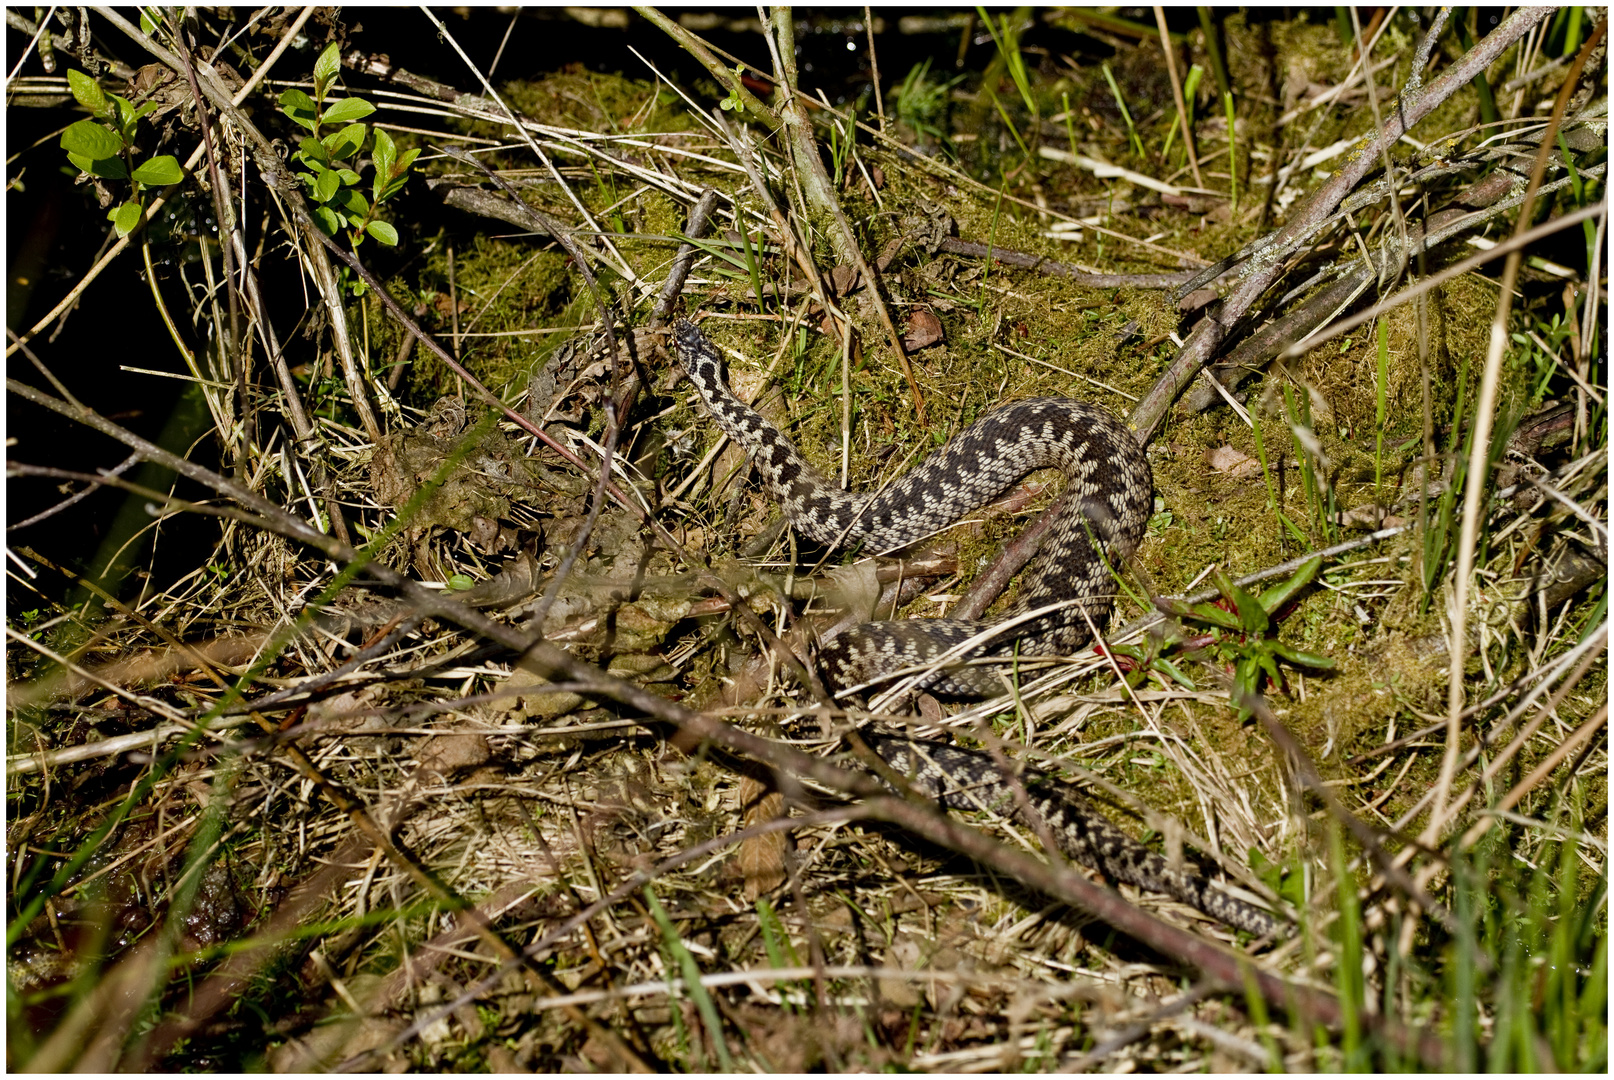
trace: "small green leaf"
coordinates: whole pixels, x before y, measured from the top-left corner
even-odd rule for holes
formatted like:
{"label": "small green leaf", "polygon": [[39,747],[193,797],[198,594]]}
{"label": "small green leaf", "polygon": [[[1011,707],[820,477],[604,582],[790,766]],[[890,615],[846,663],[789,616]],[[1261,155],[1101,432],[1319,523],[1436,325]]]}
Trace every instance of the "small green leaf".
{"label": "small green leaf", "polygon": [[316,166],[314,172],[313,194],[316,200],[322,203],[329,203],[340,189],[340,181],[336,173],[331,170]]}
{"label": "small green leaf", "polygon": [[1297,862],[1291,860],[1283,864],[1276,863],[1252,846],[1247,853],[1249,865],[1259,878],[1281,897],[1298,907],[1304,906],[1304,879]]}
{"label": "small green leaf", "polygon": [[115,134],[102,124],[89,120],[80,120],[69,126],[60,137],[60,146],[65,151],[78,154],[92,161],[117,158],[123,148],[123,143]]}
{"label": "small green leaf", "polygon": [[[421,151],[417,148],[407,151],[391,170],[392,178],[382,186],[376,200],[378,203],[390,199],[403,189],[407,182],[409,169]],[[378,174],[378,183],[381,178]]]}
{"label": "small green leaf", "polygon": [[366,227],[366,232],[379,242],[386,246],[396,246],[399,241],[399,235],[396,229],[387,222],[379,221],[370,221]]}
{"label": "small green leaf", "polygon": [[1252,655],[1261,669],[1272,683],[1277,684],[1281,681],[1275,657],[1270,649],[1265,647],[1257,647],[1252,650]]}
{"label": "small green leaf", "polygon": [[1335,661],[1329,657],[1293,648],[1281,642],[1275,640],[1267,642],[1274,653],[1293,664],[1320,670],[1332,670],[1337,666]]}
{"label": "small green leaf", "polygon": [[317,126],[317,111],[314,101],[302,90],[293,88],[285,90],[278,100],[282,111],[296,123],[310,131],[315,131]]}
{"label": "small green leaf", "polygon": [[319,228],[328,235],[335,236],[341,228],[341,220],[333,210],[325,206],[317,206],[311,214]]}
{"label": "small green leaf", "polygon": [[1171,661],[1162,657],[1156,659],[1152,665],[1153,669],[1164,674],[1185,688],[1191,691],[1197,691],[1196,687],[1192,680]]}
{"label": "small green leaf", "polygon": [[108,102],[105,94],[96,81],[85,73],[76,69],[68,69],[66,75],[70,90],[74,98],[94,115],[101,116],[107,112]]}
{"label": "small green leaf", "polygon": [[132,174],[132,179],[139,183],[154,187],[164,187],[181,182],[184,174],[177,160],[172,155],[160,155],[147,160],[136,168]]}
{"label": "small green leaf", "polygon": [[1190,605],[1182,601],[1168,598],[1159,598],[1155,601],[1163,610],[1180,618],[1187,619],[1228,630],[1242,630],[1241,624],[1236,616],[1210,603],[1201,603]]}
{"label": "small green leaf", "polygon": [[120,238],[126,236],[134,230],[140,223],[142,211],[140,203],[136,201],[128,201],[109,213],[109,218]]}
{"label": "small green leaf", "polygon": [[450,590],[457,591],[467,591],[475,587],[475,583],[473,579],[467,575],[461,574],[454,574],[449,577],[446,584]]}
{"label": "small green leaf", "polygon": [[68,153],[68,159],[81,171],[104,179],[121,180],[128,179],[127,167],[121,158],[115,157],[102,159],[93,159],[74,153]]}
{"label": "small green leaf", "polygon": [[1250,717],[1254,712],[1242,703],[1257,696],[1259,688],[1259,670],[1255,661],[1247,656],[1240,659],[1235,667],[1235,672],[1230,700],[1238,712],[1241,721]]}
{"label": "small green leaf", "polygon": [[108,94],[112,106],[111,117],[119,135],[127,145],[133,143],[139,119],[155,110],[158,105],[153,101],[137,107],[127,99],[115,94]]}
{"label": "small green leaf", "polygon": [[356,215],[362,219],[369,211],[369,204],[362,193],[352,188],[343,188],[329,200],[332,207],[342,213],[350,215]]}
{"label": "small green leaf", "polygon": [[1252,694],[1258,692],[1260,671],[1256,658],[1246,653],[1236,662],[1234,682],[1235,697]]}
{"label": "small green leaf", "polygon": [[140,25],[142,32],[149,36],[153,35],[159,26],[145,7],[140,8]]}
{"label": "small green leaf", "polygon": [[1193,617],[1212,626],[1238,631],[1242,631],[1244,627],[1236,614],[1229,612],[1213,603],[1202,603],[1194,605],[1191,610]]}
{"label": "small green leaf", "polygon": [[342,160],[352,157],[361,149],[367,135],[367,125],[355,122],[324,138],[324,143],[333,160]]}
{"label": "small green leaf", "polygon": [[344,186],[353,186],[358,184],[361,178],[359,173],[351,169],[337,166],[334,170]]}
{"label": "small green leaf", "polygon": [[377,202],[381,201],[392,177],[396,158],[396,145],[388,133],[378,128],[375,133],[372,157],[375,173],[373,188],[373,195]]}
{"label": "small green leaf", "polygon": [[312,165],[317,164],[328,167],[330,163],[330,157],[322,141],[306,135],[299,142],[300,151],[299,156],[304,163]]}
{"label": "small green leaf", "polygon": [[334,125],[348,123],[365,117],[376,111],[374,106],[366,100],[358,97],[348,97],[330,104],[322,116],[322,123]]}
{"label": "small green leaf", "polygon": [[1259,599],[1260,606],[1269,614],[1276,611],[1284,605],[1297,593],[1314,579],[1319,569],[1322,561],[1320,557],[1314,557],[1302,565],[1291,578],[1262,593]]}
{"label": "small green leaf", "polygon": [[1241,587],[1235,584],[1225,572],[1218,568],[1213,574],[1213,581],[1224,597],[1237,608],[1241,628],[1245,633],[1255,635],[1264,634],[1270,626],[1270,620],[1266,611],[1252,595]]}
{"label": "small green leaf", "polygon": [[326,46],[316,61],[313,70],[313,76],[316,87],[316,94],[323,98],[325,91],[340,71],[340,50],[337,42],[333,41]]}

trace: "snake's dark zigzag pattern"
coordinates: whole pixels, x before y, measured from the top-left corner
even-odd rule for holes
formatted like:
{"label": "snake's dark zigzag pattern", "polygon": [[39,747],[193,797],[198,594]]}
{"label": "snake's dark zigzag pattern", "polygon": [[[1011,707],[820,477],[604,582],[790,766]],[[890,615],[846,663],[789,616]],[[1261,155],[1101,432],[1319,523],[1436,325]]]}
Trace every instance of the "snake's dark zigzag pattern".
{"label": "snake's dark zigzag pattern", "polygon": [[[1109,413],[1080,401],[1050,398],[1019,401],[993,410],[898,480],[875,494],[842,492],[809,465],[785,436],[728,392],[718,352],[693,324],[684,319],[676,327],[677,356],[715,421],[746,453],[797,532],[823,545],[886,553],[941,530],[1000,494],[1029,471],[1054,466],[1067,476],[1063,513],[1044,543],[1037,563],[1026,574],[1018,602],[998,622],[1063,601],[1059,610],[1020,623],[977,655],[1004,655],[1017,643],[1020,656],[1072,654],[1106,624],[1113,604],[1113,583],[1104,561],[1118,568],[1138,546],[1152,508],[1152,473],[1142,449],[1129,431]],[[1177,869],[1115,828],[1082,797],[1038,774],[1027,776],[1032,805],[1069,857],[1137,886],[1168,894],[1232,926],[1264,934],[1278,925],[1271,915],[1214,889],[1204,879]],[[821,651],[820,666],[837,688],[853,688],[904,668],[921,666],[993,624],[956,620],[910,620],[862,624],[838,636]],[[988,755],[867,729],[863,734],[878,754],[922,792],[954,807],[1014,806],[997,765]],[[999,691],[1002,683],[990,667],[954,667],[928,677],[921,685],[942,694],[980,697]]]}
{"label": "snake's dark zigzag pattern", "polygon": [[[1021,777],[1030,810],[1037,815],[1066,858],[1098,870],[1113,879],[1170,896],[1230,926],[1260,936],[1280,931],[1282,924],[1269,913],[1219,890],[1199,873],[1173,865],[1120,830],[1082,795],[1044,773],[1028,769]],[[993,809],[1035,828],[1017,809],[1018,804],[997,763],[985,753],[865,728],[859,734],[875,752],[917,792],[951,809]]]}
{"label": "snake's dark zigzag pattern", "polygon": [[[996,497],[1028,472],[1051,465],[1067,475],[1066,509],[1026,576],[1018,601],[1004,619],[1062,601],[1076,602],[1014,627],[1020,655],[1068,655],[1089,639],[1088,621],[1102,630],[1113,605],[1114,585],[1093,540],[1102,541],[1110,564],[1118,567],[1140,542],[1152,507],[1152,475],[1143,451],[1121,422],[1094,406],[1070,399],[1032,399],[996,408],[890,486],[873,495],[840,491],[804,460],[793,445],[756,412],[733,398],[722,381],[720,356],[693,325],[682,321],[677,328],[679,356],[698,392],[721,428],[747,452],[764,483],[799,533],[826,546],[861,546],[870,553],[892,551],[941,530]],[[864,624],[832,641],[819,661],[837,686],[854,687],[885,673],[926,663],[950,646],[982,631],[988,624],[950,620],[912,620]],[[923,684],[940,694],[980,697],[999,691],[1002,684],[990,668],[954,667]],[[984,652],[1007,653],[1012,639]]]}

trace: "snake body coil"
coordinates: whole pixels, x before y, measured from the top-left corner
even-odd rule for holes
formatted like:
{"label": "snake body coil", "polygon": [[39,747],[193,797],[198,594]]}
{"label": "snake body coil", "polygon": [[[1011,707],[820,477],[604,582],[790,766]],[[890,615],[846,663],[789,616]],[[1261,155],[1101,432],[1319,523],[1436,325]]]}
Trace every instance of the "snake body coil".
{"label": "snake body coil", "polygon": [[[1059,398],[1028,399],[992,410],[901,478],[874,494],[843,492],[825,480],[772,424],[732,396],[722,378],[721,356],[687,319],[676,326],[677,354],[698,394],[722,430],[744,449],[769,492],[800,534],[829,547],[861,546],[871,553],[895,550],[942,529],[996,497],[1029,471],[1052,466],[1067,476],[1064,508],[1025,579],[1017,604],[995,623],[937,619],[865,623],[839,635],[820,651],[820,665],[835,687],[849,690],[907,668],[922,668],[961,643],[1010,620],[1019,620],[977,654],[1059,655],[1072,653],[1106,625],[1115,598],[1112,573],[1138,547],[1152,508],[1152,474],[1144,452],[1129,430],[1107,412],[1081,401]],[[1039,814],[1066,855],[1126,882],[1173,896],[1232,926],[1266,934],[1278,926],[1271,915],[1215,889],[1203,878],[1175,867],[1121,832],[1080,796],[1044,773],[1028,772],[1023,778],[1032,811]],[[862,736],[914,789],[953,808],[993,807],[1018,814],[1011,788],[990,755],[867,728]],[[954,665],[927,674],[920,684],[941,694],[979,697],[1002,690],[993,668]]]}
{"label": "snake body coil", "polygon": [[[1004,654],[1016,641],[1021,656],[1070,654],[1106,624],[1116,588],[1099,550],[1117,568],[1139,543],[1152,508],[1152,474],[1144,453],[1130,432],[1106,411],[1072,399],[1050,398],[1019,401],[991,411],[898,480],[875,494],[848,493],[827,482],[770,423],[731,395],[722,381],[720,355],[687,320],[677,326],[678,352],[694,386],[720,427],[746,451],[767,489],[800,534],[829,547],[861,546],[869,554],[895,550],[940,530],[993,499],[1028,472],[1052,465],[1068,477],[1064,511],[1026,577],[1018,602],[999,622],[1057,604],[1056,610],[1015,624],[1011,639],[992,643],[981,652]],[[990,625],[964,620],[910,620],[862,624],[836,638],[819,658],[826,675],[841,688],[853,687],[906,667],[921,666]],[[955,667],[930,677],[923,685],[942,694],[977,697],[1000,691],[1003,685],[990,668]]]}

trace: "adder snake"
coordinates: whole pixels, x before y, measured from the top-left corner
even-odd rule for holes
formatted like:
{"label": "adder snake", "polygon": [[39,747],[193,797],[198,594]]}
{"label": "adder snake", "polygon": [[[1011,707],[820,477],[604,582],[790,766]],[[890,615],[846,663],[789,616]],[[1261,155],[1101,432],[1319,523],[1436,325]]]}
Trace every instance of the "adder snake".
{"label": "adder snake", "polygon": [[[843,492],[825,480],[772,424],[732,396],[722,378],[720,354],[693,324],[683,319],[675,328],[678,358],[716,422],[744,451],[798,533],[830,548],[859,545],[870,554],[892,551],[940,530],[997,496],[1028,472],[1051,465],[1067,476],[1063,508],[1011,611],[992,623],[947,619],[870,622],[845,631],[820,650],[820,667],[836,689],[850,690],[908,668],[923,669],[970,639],[989,633],[980,655],[1070,655],[1106,625],[1115,598],[1112,571],[1137,549],[1152,508],[1152,473],[1143,449],[1122,422],[1095,406],[1065,398],[1028,399],[995,408],[896,481],[874,494]],[[997,763],[986,754],[869,727],[859,734],[915,790],[952,808],[1002,808],[1011,814],[1037,813],[1065,855],[1122,881],[1172,896],[1231,926],[1266,935],[1280,925],[1271,914],[1221,891],[1192,870],[1178,868],[1117,829],[1083,797],[1049,775],[1028,771],[1021,779],[1029,799],[1019,803]],[[982,697],[1003,688],[994,667],[951,664],[926,673],[920,685],[944,695]],[[989,628],[1012,622],[994,641]]]}

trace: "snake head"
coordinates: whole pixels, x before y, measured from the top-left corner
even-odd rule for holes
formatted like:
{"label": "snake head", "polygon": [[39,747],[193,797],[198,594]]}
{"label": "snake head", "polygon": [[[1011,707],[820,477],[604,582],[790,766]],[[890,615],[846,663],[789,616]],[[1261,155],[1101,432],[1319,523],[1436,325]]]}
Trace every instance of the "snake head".
{"label": "snake head", "polygon": [[688,370],[701,360],[716,364],[719,358],[715,348],[694,324],[689,319],[678,319],[674,329],[675,340],[680,363]]}

